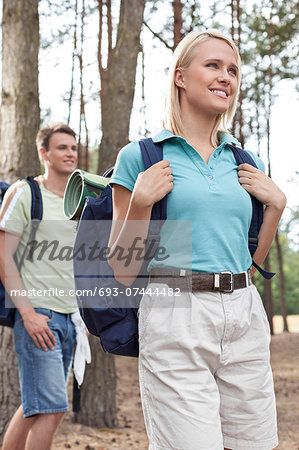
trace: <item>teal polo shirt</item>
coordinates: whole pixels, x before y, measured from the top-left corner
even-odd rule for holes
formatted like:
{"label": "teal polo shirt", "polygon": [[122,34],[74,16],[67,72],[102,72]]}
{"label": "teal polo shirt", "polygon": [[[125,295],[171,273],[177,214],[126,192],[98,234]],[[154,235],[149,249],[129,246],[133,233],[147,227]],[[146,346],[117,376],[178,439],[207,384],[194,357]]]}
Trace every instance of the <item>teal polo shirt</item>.
{"label": "teal polo shirt", "polygon": [[[160,257],[151,261],[149,265],[149,270],[154,267],[167,267],[184,269],[209,273],[228,270],[234,273],[239,273],[250,268],[252,261],[248,248],[248,235],[252,214],[252,208],[250,196],[240,185],[238,179],[237,165],[232,152],[226,144],[231,143],[237,145],[238,141],[228,134],[222,133],[219,146],[214,150],[207,165],[200,155],[183,137],[175,136],[165,129],[153,138],[153,142],[163,142],[163,151],[164,159],[168,159],[173,172],[173,190],[168,194],[167,203],[167,220],[161,229],[160,242],[161,253]],[[113,175],[110,183],[121,185],[132,191],[139,173],[145,170],[138,141],[133,141],[122,149],[118,155]],[[253,153],[249,152],[260,170],[264,171],[263,162]]]}

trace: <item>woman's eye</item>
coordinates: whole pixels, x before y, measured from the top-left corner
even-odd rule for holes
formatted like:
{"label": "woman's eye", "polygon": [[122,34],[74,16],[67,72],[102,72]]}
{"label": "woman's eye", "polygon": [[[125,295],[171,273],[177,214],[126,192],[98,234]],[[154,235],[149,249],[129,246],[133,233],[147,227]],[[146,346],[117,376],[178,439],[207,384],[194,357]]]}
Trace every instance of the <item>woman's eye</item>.
{"label": "woman's eye", "polygon": [[211,63],[213,62],[207,64],[208,67],[212,67],[217,68],[218,67],[217,63]]}
{"label": "woman's eye", "polygon": [[230,71],[229,72],[236,76],[237,74],[237,70],[233,68],[232,68],[228,70]]}

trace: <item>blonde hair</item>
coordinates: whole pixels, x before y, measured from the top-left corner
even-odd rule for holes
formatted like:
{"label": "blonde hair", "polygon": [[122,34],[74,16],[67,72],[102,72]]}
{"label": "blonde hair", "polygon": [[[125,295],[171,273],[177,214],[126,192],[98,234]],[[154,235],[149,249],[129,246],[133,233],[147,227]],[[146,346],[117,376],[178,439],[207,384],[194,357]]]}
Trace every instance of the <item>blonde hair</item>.
{"label": "blonde hair", "polygon": [[173,61],[169,71],[169,86],[166,98],[166,104],[165,117],[163,122],[163,126],[174,134],[179,136],[183,134],[183,124],[179,96],[180,89],[175,82],[175,74],[177,69],[187,70],[191,63],[194,57],[194,50],[199,43],[210,39],[220,39],[227,43],[233,50],[236,58],[238,68],[237,79],[237,90],[234,99],[226,112],[217,116],[211,135],[211,141],[213,146],[217,147],[219,144],[219,133],[228,131],[227,128],[231,121],[234,115],[236,110],[241,81],[241,59],[237,48],[232,40],[216,30],[208,30],[203,32],[191,32],[179,43],[173,55]]}

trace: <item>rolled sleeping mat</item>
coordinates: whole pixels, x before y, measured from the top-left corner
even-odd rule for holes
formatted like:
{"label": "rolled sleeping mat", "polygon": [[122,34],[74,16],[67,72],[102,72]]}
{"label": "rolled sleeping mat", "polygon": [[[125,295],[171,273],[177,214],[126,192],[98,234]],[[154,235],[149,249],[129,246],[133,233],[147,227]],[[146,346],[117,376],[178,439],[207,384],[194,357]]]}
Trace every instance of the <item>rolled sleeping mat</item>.
{"label": "rolled sleeping mat", "polygon": [[85,197],[94,197],[98,198],[109,183],[110,179],[84,171],[85,170],[76,169],[71,175],[68,181],[65,192],[64,199],[64,212],[67,217],[72,220],[79,220],[85,201]]}

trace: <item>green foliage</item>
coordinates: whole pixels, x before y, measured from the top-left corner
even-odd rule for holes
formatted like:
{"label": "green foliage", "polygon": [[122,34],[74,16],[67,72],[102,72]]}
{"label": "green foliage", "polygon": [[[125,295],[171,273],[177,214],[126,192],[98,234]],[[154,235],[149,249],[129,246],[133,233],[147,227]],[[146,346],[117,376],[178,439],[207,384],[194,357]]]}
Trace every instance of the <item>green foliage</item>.
{"label": "green foliage", "polygon": [[98,148],[95,148],[89,152],[89,172],[96,174],[97,174],[98,162],[99,153]]}
{"label": "green foliage", "polygon": [[297,2],[293,0],[277,0],[273,2],[269,0],[264,0],[254,4],[251,10],[246,11],[246,20],[242,23],[243,33],[242,60],[245,65],[242,90],[246,92],[243,108],[248,126],[243,129],[245,138],[258,133],[260,138],[266,135],[267,127],[266,121],[269,116],[275,95],[275,87],[282,79],[296,79],[298,75],[298,70],[295,62],[298,57],[298,15]]}
{"label": "green foliage", "polygon": [[[279,234],[279,238],[283,256],[283,266],[285,281],[285,294],[287,310],[287,314],[299,314],[299,253],[294,246],[292,241],[285,232]],[[280,290],[279,283],[280,281],[278,269],[277,257],[275,244],[273,243],[270,250],[271,270],[277,274],[272,280],[272,291],[274,303],[274,314],[280,314],[279,297],[280,299]],[[263,278],[257,271],[254,277],[255,284],[261,295],[263,295]]]}
{"label": "green foliage", "polygon": [[[267,135],[267,122],[275,96],[275,87],[282,79],[298,79],[298,70],[296,62],[298,55],[298,9],[297,0],[262,0],[254,2],[240,2],[238,15],[236,11],[237,6],[234,1],[229,4],[223,0],[204,2],[193,0],[182,0],[183,9],[182,14],[183,23],[182,36],[193,30],[199,31],[208,28],[216,28],[230,36],[232,32],[232,4],[234,3],[234,21],[235,33],[239,26],[236,16],[240,17],[241,41],[240,51],[243,63],[242,94],[242,101],[243,118],[242,131],[245,141],[254,134],[260,140]],[[173,32],[173,19],[172,0],[148,0],[145,21],[151,24],[161,37],[172,46]],[[159,30],[156,29],[155,20],[159,14],[162,4],[167,16]]]}

